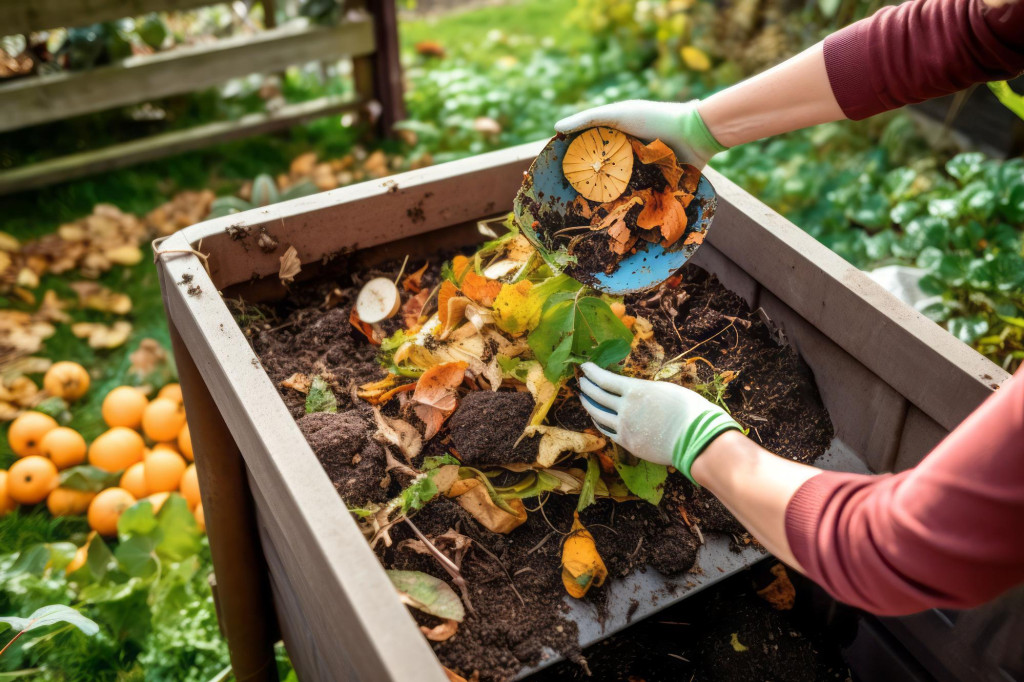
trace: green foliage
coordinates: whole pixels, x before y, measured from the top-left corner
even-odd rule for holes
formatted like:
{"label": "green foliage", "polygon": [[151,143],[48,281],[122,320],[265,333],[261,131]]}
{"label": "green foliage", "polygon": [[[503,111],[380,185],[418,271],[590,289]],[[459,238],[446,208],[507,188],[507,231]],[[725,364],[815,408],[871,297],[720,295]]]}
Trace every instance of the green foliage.
{"label": "green foliage", "polygon": [[989,88],[995,95],[1000,102],[1016,115],[1024,120],[1024,96],[1015,92],[1006,81],[997,81],[987,83]]}
{"label": "green foliage", "polygon": [[571,373],[573,365],[591,361],[603,367],[608,367],[622,360],[629,354],[632,334],[612,311],[608,303],[597,297],[580,295],[582,290],[575,293],[561,292],[548,297],[544,304],[540,322],[528,337],[528,343],[536,358],[544,367],[545,378],[554,383]]}
{"label": "green foliage", "polygon": [[70,607],[60,604],[41,607],[25,618],[13,617],[0,617],[0,622],[11,626],[14,630],[22,632],[29,632],[48,627],[60,623],[65,623],[73,626],[89,636],[97,634],[100,627],[93,621]]}
{"label": "green foliage", "polygon": [[665,482],[668,476],[668,470],[666,466],[653,463],[638,459],[633,462],[626,462],[621,456],[622,452],[616,448],[615,468],[624,483],[632,494],[655,505],[659,504],[663,496]]}
{"label": "green foliage", "polygon": [[337,413],[337,399],[330,387],[322,377],[318,375],[312,381],[305,402],[305,410],[306,414],[320,412]]}
{"label": "green foliage", "polygon": [[595,502],[595,490],[601,474],[600,464],[595,454],[587,457],[587,468],[578,498],[577,507],[577,511],[581,511],[588,507]]}

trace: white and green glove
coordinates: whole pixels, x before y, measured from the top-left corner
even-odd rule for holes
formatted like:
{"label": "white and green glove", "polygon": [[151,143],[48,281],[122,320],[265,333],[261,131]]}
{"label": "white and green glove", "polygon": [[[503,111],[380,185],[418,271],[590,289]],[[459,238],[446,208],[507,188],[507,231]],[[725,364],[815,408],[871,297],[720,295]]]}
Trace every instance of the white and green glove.
{"label": "white and green glove", "polygon": [[674,150],[679,161],[703,169],[712,156],[727,149],[716,140],[707,127],[697,109],[698,100],[681,103],[629,100],[592,108],[558,121],[555,125],[556,132],[567,133],[595,126],[611,127],[646,141],[659,139]]}
{"label": "white and green glove", "polygon": [[731,429],[741,430],[740,425],[724,410],[692,391],[671,383],[637,379],[615,374],[588,362],[581,366],[586,378],[580,378],[581,401],[600,431],[616,443],[637,457],[655,463],[673,466],[693,482],[690,470],[695,460],[717,436]]}

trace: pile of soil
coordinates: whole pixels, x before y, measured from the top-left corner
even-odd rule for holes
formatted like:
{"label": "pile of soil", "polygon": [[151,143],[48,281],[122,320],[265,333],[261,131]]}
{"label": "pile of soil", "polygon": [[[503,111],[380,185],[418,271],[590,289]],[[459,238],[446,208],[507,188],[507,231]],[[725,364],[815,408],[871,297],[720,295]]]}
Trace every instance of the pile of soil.
{"label": "pile of soil", "polygon": [[[375,429],[369,407],[354,396],[353,387],[386,375],[375,359],[377,350],[347,322],[360,283],[376,275],[395,277],[400,264],[362,273],[354,259],[347,279],[315,282],[296,287],[291,297],[273,306],[247,306],[238,314],[245,333],[340,495],[352,507],[393,498],[407,481],[395,471],[386,474],[383,450],[372,437]],[[472,606],[454,638],[432,645],[441,663],[469,678],[476,671],[483,680],[509,679],[525,666],[536,665],[550,649],[583,664],[575,624],[566,618],[560,565],[561,541],[572,525],[576,496],[550,495],[526,500],[529,520],[506,536],[489,532],[453,501],[439,498],[414,515],[420,531],[434,537],[452,528],[474,540],[461,565]],[[783,457],[810,463],[825,451],[833,431],[809,371],[791,349],[778,346],[761,320],[735,295],[695,266],[687,266],[676,286],[655,296],[627,298],[627,311],[649,318],[669,358],[690,348],[718,369],[737,373],[723,399],[737,421],[750,428],[750,437]],[[593,535],[612,579],[650,568],[672,576],[692,569],[701,533],[724,532],[741,544],[752,540],[717,500],[676,474],[669,477],[663,503],[599,501],[582,512],[580,518]],[[424,448],[423,456],[455,451],[469,464],[492,448],[511,447],[520,436],[532,406],[520,393],[471,391],[459,398],[462,406]],[[432,557],[414,552],[402,542],[415,536],[405,523],[391,528],[392,545],[378,544],[376,551],[385,567],[423,571],[442,579],[449,578]],[[328,380],[338,397],[339,414],[304,415],[303,394],[280,384],[294,373],[320,374]],[[555,405],[548,422],[579,431],[591,425],[576,396]],[[513,452],[525,462],[536,454],[536,443],[523,439]],[[584,597],[603,614],[605,590],[596,587]],[[697,362],[698,381],[711,382],[715,373],[702,362]],[[441,258],[433,257],[424,282],[437,281]],[[415,612],[421,624],[435,625],[438,621]],[[327,297],[338,304],[324,310]],[[390,402],[383,412],[398,409]]]}

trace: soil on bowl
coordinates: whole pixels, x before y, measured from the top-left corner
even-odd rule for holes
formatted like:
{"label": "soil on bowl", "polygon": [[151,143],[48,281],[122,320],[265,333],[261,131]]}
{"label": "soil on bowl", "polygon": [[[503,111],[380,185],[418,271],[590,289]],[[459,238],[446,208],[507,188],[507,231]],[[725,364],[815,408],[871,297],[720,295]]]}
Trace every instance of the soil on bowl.
{"label": "soil on bowl", "polygon": [[[348,276],[296,285],[290,297],[272,306],[242,306],[238,319],[268,373],[340,495],[351,508],[394,497],[409,480],[396,470],[386,471],[385,453],[373,437],[371,409],[355,395],[354,387],[386,376],[376,359],[377,350],[347,322],[360,284],[373,276],[396,277],[401,262],[369,270],[361,267],[356,253],[345,270]],[[561,545],[572,524],[577,497],[551,494],[526,500],[527,521],[507,535],[491,533],[453,501],[440,497],[412,517],[417,527],[429,537],[454,529],[473,540],[461,564],[472,608],[451,639],[431,644],[442,664],[468,678],[477,673],[482,680],[508,680],[524,667],[536,665],[554,652],[583,665],[576,625],[567,618],[560,563]],[[809,370],[790,348],[778,346],[765,324],[742,300],[696,266],[686,266],[672,286],[654,295],[628,297],[627,312],[650,319],[667,356],[701,357],[719,372],[736,372],[722,401],[754,440],[789,460],[813,462],[831,441],[832,427]],[[581,519],[593,535],[612,580],[636,571],[656,570],[671,576],[692,570],[701,538],[715,532],[727,533],[737,545],[751,544],[751,539],[719,502],[674,473],[669,477],[662,503],[598,501],[581,513]],[[503,461],[532,461],[538,444],[525,438],[513,449],[532,408],[528,392],[498,391],[461,391],[461,407],[425,446],[421,457],[455,451],[468,462],[496,448],[508,449]],[[384,567],[421,571],[451,581],[432,557],[414,552],[403,542],[415,536],[405,523],[391,528],[392,545],[378,544],[376,551]],[[281,384],[295,372],[327,376],[339,401],[337,415],[304,415],[304,394]],[[555,404],[547,423],[581,431],[591,425],[575,393]],[[585,598],[603,619],[606,590],[594,587]],[[434,256],[424,278],[425,287],[437,282],[442,257]],[[704,362],[694,362],[699,382],[713,382],[715,372]],[[437,620],[414,612],[420,624],[437,625]],[[409,262],[407,271],[417,270],[423,262]],[[393,400],[383,412],[398,413]]]}

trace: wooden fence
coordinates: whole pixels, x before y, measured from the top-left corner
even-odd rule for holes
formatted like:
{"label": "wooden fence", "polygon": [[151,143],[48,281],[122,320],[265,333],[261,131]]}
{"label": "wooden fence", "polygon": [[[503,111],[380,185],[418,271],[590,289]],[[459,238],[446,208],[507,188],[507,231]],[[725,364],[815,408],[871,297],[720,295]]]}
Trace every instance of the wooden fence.
{"label": "wooden fence", "polygon": [[[398,47],[395,0],[348,0],[344,20],[333,26],[273,26],[274,1],[262,0],[268,28],[255,35],[233,37],[206,44],[179,47],[151,55],[130,57],[95,69],[32,76],[0,84],[0,133],[208,88],[249,74],[278,72],[292,64],[353,59],[354,96],[330,96],[248,115],[232,121],[220,121],[66,156],[0,172],[0,195],[7,194],[110,170],[230,140],[293,126],[310,120],[347,111],[368,112],[371,101],[376,103],[378,132],[387,132],[404,114]],[[208,0],[0,0],[0,34],[11,35],[61,27],[79,26],[157,11],[186,10],[213,3]]]}

